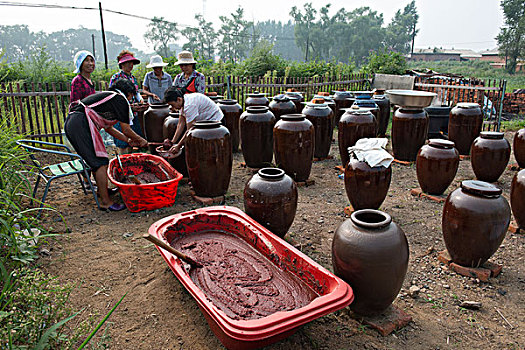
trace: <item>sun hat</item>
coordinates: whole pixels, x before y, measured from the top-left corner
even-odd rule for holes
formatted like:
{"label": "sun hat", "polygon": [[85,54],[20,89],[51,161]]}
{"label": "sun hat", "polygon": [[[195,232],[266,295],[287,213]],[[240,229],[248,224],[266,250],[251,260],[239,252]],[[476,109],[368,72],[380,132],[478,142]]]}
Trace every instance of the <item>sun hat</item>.
{"label": "sun hat", "polygon": [[129,54],[124,54],[120,59],[118,62],[119,65],[126,62],[131,61],[133,61],[134,64],[140,64],[140,60],[134,57],[133,55]]}
{"label": "sun hat", "polygon": [[150,61],[148,65],[146,65],[146,68],[152,68],[159,67],[163,67],[168,65],[168,63],[165,63],[160,55],[153,55],[155,56],[151,56]]}
{"label": "sun hat", "polygon": [[82,64],[87,57],[88,56],[94,57],[92,58],[95,59],[93,54],[89,51],[85,50],[81,50],[76,53],[74,57],[74,63],[76,67],[76,68],[74,71],[74,73],[79,73],[81,68]]}
{"label": "sun hat", "polygon": [[192,53],[188,51],[181,51],[178,55],[178,60],[175,64],[175,65],[188,64],[194,64],[198,63],[194,60]]}

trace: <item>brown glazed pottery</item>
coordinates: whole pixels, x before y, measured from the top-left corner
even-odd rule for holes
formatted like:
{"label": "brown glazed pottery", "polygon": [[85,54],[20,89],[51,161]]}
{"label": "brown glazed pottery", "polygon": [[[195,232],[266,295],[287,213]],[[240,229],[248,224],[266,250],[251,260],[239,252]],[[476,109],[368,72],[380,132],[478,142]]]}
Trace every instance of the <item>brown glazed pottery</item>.
{"label": "brown glazed pottery", "polygon": [[[315,133],[315,141],[314,158],[326,158],[329,154],[333,133],[333,113],[326,103],[310,103],[312,102],[306,104],[305,108],[303,110],[303,115],[314,125]],[[322,100],[313,100],[317,102]]]}
{"label": "brown glazed pottery", "polygon": [[400,291],[407,271],[409,256],[409,249],[406,237],[401,228],[391,220],[390,215],[377,210],[365,209],[356,211],[336,229],[332,244],[332,262],[335,274],[344,280],[352,287],[355,297],[350,309],[356,313],[365,316],[372,316],[380,314],[390,306]]}
{"label": "brown glazed pottery", "polygon": [[448,128],[450,112],[452,108],[448,106],[430,106],[423,109],[426,111],[429,118],[429,123],[428,138],[446,138],[445,134],[448,135]]}
{"label": "brown glazed pottery", "polygon": [[386,133],[390,119],[390,100],[386,95],[382,94],[376,94],[373,96],[373,100],[379,108],[378,127],[377,135],[380,137],[385,137]]}
{"label": "brown glazed pottery", "polygon": [[350,91],[335,91],[334,96],[334,101],[336,106],[336,110],[334,122],[334,126],[339,126],[339,121],[342,116],[345,112],[345,108],[349,108],[355,103],[355,99]]}
{"label": "brown glazed pottery", "polygon": [[417,178],[420,186],[423,192],[436,195],[442,195],[452,182],[457,172],[459,164],[459,153],[454,147],[454,142],[440,139],[430,139],[428,145],[424,145],[417,154],[416,165]]}
{"label": "brown glazed pottery", "polygon": [[510,195],[510,199],[512,210],[515,220],[517,224],[520,229],[525,230],[525,168],[516,173],[512,181]]}
{"label": "brown glazed pottery", "polygon": [[381,166],[371,167],[365,162],[352,157],[345,167],[344,180],[346,193],[354,210],[367,209],[378,209],[381,205],[386,197],[391,181],[392,170],[390,166],[386,167]]}
{"label": "brown glazed pottery", "polygon": [[348,108],[341,118],[338,125],[338,139],[339,151],[342,163],[345,167],[349,160],[348,147],[354,146],[357,141],[362,138],[374,138],[376,134],[376,128],[377,122],[375,117],[370,110],[351,107],[353,108]]}
{"label": "brown glazed pottery", "polygon": [[295,104],[291,101],[289,97],[283,94],[279,94],[281,95],[274,96],[272,100],[269,105],[270,110],[274,115],[277,121],[279,120],[281,115],[288,114],[292,114],[296,113],[296,108]]}
{"label": "brown glazed pottery", "polygon": [[323,99],[326,104],[331,108],[334,114],[333,120],[335,118],[336,108],[335,102],[333,98],[329,96],[319,95],[314,95],[313,99],[311,100],[318,99]]}
{"label": "brown glazed pottery", "polygon": [[489,259],[499,247],[504,238],[510,222],[510,208],[506,199],[501,195],[502,190],[490,183],[473,180],[466,180],[461,183],[461,187],[449,194],[443,208],[442,227],[444,242],[452,260],[457,264],[469,267],[479,267]]}
{"label": "brown glazed pottery", "polygon": [[203,197],[215,197],[223,195],[228,191],[232,168],[232,160],[231,137],[227,128],[222,125],[220,121],[201,121],[195,123],[193,127],[188,131],[185,142],[186,156],[186,161],[190,179],[192,185],[196,195]]}
{"label": "brown glazed pottery", "polygon": [[269,166],[273,159],[273,129],[276,121],[272,112],[265,106],[253,106],[248,108],[240,117],[240,125],[241,139],[244,140],[241,147],[244,159],[247,166],[253,168],[260,168]]}
{"label": "brown glazed pottery", "polygon": [[479,135],[482,129],[483,117],[483,113],[478,103],[458,103],[450,112],[448,129],[449,133],[448,138],[455,143],[457,149],[461,155],[469,155],[470,150],[472,143]]}
{"label": "brown glazed pottery", "polygon": [[244,190],[244,202],[245,212],[251,217],[275,234],[283,239],[294,220],[297,207],[298,197],[297,185],[282,169],[276,168],[261,168],[246,184]]}
{"label": "brown glazed pottery", "polygon": [[500,132],[481,132],[479,137],[475,139],[472,144],[470,154],[472,167],[477,179],[482,181],[491,182],[496,182],[504,171],[510,158],[511,149],[509,143],[504,137],[504,133]]}
{"label": "brown glazed pottery", "polygon": [[[185,148],[183,148],[181,154],[177,157],[173,157],[162,146],[156,147],[156,152],[170,163],[170,165],[182,174],[184,178],[188,178],[188,172],[186,164]],[[163,127],[163,139],[166,140],[167,139],[171,141],[175,133],[179,120],[179,112],[170,112],[168,117],[166,117]],[[184,132],[186,128],[182,131]]]}
{"label": "brown glazed pottery", "polygon": [[267,97],[262,93],[255,92],[253,93],[249,93],[247,98],[245,101],[245,107],[258,106],[267,106],[269,105],[269,101]]}
{"label": "brown glazed pottery", "polygon": [[513,144],[514,156],[520,168],[525,168],[525,128],[521,129],[517,132],[516,133],[514,137]]}
{"label": "brown glazed pottery", "polygon": [[303,109],[303,106],[304,98],[301,92],[292,91],[288,91],[284,93],[295,105],[296,109],[296,113],[301,113]]}
{"label": "brown glazed pottery", "polygon": [[416,109],[400,107],[394,114],[392,122],[392,148],[395,159],[403,161],[415,161],[419,150],[425,143],[428,130],[429,119],[426,113],[423,109]]}
{"label": "brown glazed pottery", "polygon": [[273,130],[274,140],[274,147],[275,161],[277,166],[282,169],[297,182],[306,181],[309,177],[311,170],[313,159],[315,144],[314,127],[310,121],[302,114],[281,115],[281,119],[276,123]]}
{"label": "brown glazed pottery", "polygon": [[217,101],[217,104],[221,110],[223,112],[224,116],[222,120],[223,125],[229,130],[231,136],[232,142],[232,152],[238,152],[239,150],[240,139],[239,126],[239,122],[240,116],[243,111],[241,106],[237,102],[237,100],[231,99],[222,99]]}
{"label": "brown glazed pottery", "polygon": [[[144,114],[144,127],[145,137],[148,142],[164,142],[163,133],[163,129],[164,121],[170,112],[169,105],[167,104],[151,104]],[[150,144],[149,149],[152,154],[156,154],[156,146]]]}
{"label": "brown glazed pottery", "polygon": [[168,139],[172,139],[174,135],[179,121],[180,115],[178,112],[170,112],[168,117],[164,120],[163,128],[162,130],[163,140]]}

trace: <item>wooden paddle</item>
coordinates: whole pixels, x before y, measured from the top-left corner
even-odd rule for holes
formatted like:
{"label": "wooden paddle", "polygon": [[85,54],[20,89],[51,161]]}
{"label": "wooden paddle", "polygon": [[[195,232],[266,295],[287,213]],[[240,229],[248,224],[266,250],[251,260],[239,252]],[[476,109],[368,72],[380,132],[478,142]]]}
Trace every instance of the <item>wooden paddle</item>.
{"label": "wooden paddle", "polygon": [[203,265],[188,256],[177,250],[163,241],[156,237],[150,234],[146,234],[142,237],[156,245],[173,254],[182,260],[191,265],[194,267],[199,268]]}

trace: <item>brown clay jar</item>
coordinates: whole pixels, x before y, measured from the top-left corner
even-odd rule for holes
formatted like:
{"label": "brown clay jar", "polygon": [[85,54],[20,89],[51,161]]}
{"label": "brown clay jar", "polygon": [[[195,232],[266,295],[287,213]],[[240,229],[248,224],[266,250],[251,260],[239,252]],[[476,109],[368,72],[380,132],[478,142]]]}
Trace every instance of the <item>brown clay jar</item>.
{"label": "brown clay jar", "polygon": [[348,147],[354,146],[357,141],[362,138],[374,138],[376,134],[376,127],[377,123],[375,117],[369,110],[356,108],[348,108],[341,118],[338,125],[338,141],[339,151],[343,167],[346,166],[350,158],[348,152]]}
{"label": "brown clay jar", "polygon": [[335,118],[336,108],[335,102],[332,97],[328,96],[320,95],[314,95],[314,96],[312,100],[317,99],[323,99],[326,104],[331,108],[334,115],[334,116],[333,120]]}
{"label": "brown clay jar", "polygon": [[177,112],[170,112],[168,116],[164,121],[162,132],[162,136],[164,140],[167,139],[172,139],[174,135],[180,118],[180,114]]}
{"label": "brown clay jar", "polygon": [[392,148],[395,159],[403,161],[415,161],[419,150],[425,143],[428,131],[429,119],[426,113],[423,109],[412,109],[401,107],[394,114],[392,122]]}
{"label": "brown clay jar", "polygon": [[525,168],[516,173],[512,181],[510,195],[510,199],[512,210],[513,215],[515,220],[517,224],[520,229],[525,230]]}
{"label": "brown clay jar", "polygon": [[262,93],[255,92],[253,93],[249,93],[248,96],[245,101],[245,107],[260,106],[267,106],[269,105],[269,101],[267,97]]}
{"label": "brown clay jar", "polygon": [[356,313],[365,316],[372,316],[380,314],[390,306],[397,296],[402,286],[407,271],[409,256],[409,249],[406,237],[401,228],[393,222],[389,214],[377,210],[366,209],[355,212],[336,229],[332,244],[332,262],[335,274],[346,282],[352,287],[355,298],[349,308]]}
{"label": "brown clay jar", "polygon": [[[164,121],[168,116],[170,112],[169,105],[167,104],[151,104],[144,114],[144,127],[145,137],[148,142],[154,142],[159,143],[164,141],[163,134],[163,129]],[[156,145],[150,145],[149,149],[152,154],[156,154]]]}
{"label": "brown clay jar", "polygon": [[470,154],[472,167],[477,179],[482,181],[491,182],[496,182],[504,171],[507,166],[510,156],[511,150],[509,142],[504,137],[504,133],[500,132],[481,132],[479,137],[475,139],[472,144]]}
{"label": "brown clay jar", "polygon": [[229,130],[231,136],[232,142],[232,152],[238,152],[239,150],[240,139],[239,124],[240,116],[243,111],[241,106],[237,102],[237,100],[231,99],[221,99],[217,101],[217,104],[221,110],[223,112],[224,116],[222,120],[223,125]]}
{"label": "brown clay jar", "polygon": [[373,96],[373,100],[379,108],[378,127],[377,135],[380,137],[385,137],[388,126],[390,119],[390,100],[386,95],[382,94],[376,94]]}
{"label": "brown clay jar", "polygon": [[[188,172],[186,164],[185,148],[183,148],[181,154],[177,157],[172,157],[163,146],[159,146],[156,150],[157,154],[163,157],[168,161],[171,166],[182,174],[184,178],[188,178]],[[178,112],[170,112],[168,117],[166,117],[163,127],[163,137],[164,141],[168,140],[171,141],[175,133],[179,120],[180,116]],[[185,127],[183,131],[185,131]]]}
{"label": "brown clay jar", "polygon": [[417,155],[416,166],[417,178],[422,191],[426,193],[437,195],[442,195],[452,182],[457,172],[459,164],[459,153],[454,147],[454,142],[440,139],[430,139],[428,144],[421,147]]}
{"label": "brown clay jar", "polygon": [[302,114],[281,115],[281,120],[276,123],[273,130],[275,162],[278,167],[282,169],[297,182],[306,181],[309,177],[312,165],[315,146],[314,125]]}
{"label": "brown clay jar", "polygon": [[294,113],[301,113],[303,109],[304,96],[301,92],[291,91],[287,91],[285,94],[294,104],[296,108],[296,112]]}
{"label": "brown clay jar", "polygon": [[521,129],[517,132],[516,133],[514,137],[513,144],[514,156],[520,168],[525,168],[525,128]]}
{"label": "brown clay jar", "polygon": [[326,158],[329,153],[331,145],[333,133],[333,113],[326,103],[307,103],[303,111],[303,115],[313,124],[315,131],[315,141],[314,158]]}
{"label": "brown clay jar", "polygon": [[294,220],[297,207],[298,197],[297,185],[292,178],[285,174],[284,170],[277,168],[261,168],[246,184],[244,190],[244,202],[245,212],[259,223],[274,233],[283,239]]}
{"label": "brown clay jar", "polygon": [[228,191],[232,168],[232,161],[231,138],[229,131],[222,125],[220,121],[202,121],[195,123],[193,127],[188,131],[185,142],[186,156],[186,161],[191,183],[196,195],[203,197],[215,197],[223,195]]}
{"label": "brown clay jar", "polygon": [[273,129],[276,121],[272,112],[265,106],[254,106],[248,107],[245,112],[241,114],[240,121],[240,130],[242,142],[242,151],[245,162],[248,167],[255,168],[260,168],[269,166],[272,162],[273,158]]}
{"label": "brown clay jar", "polygon": [[338,126],[340,119],[345,112],[345,108],[349,108],[355,103],[355,99],[350,91],[336,91],[334,94],[334,101],[336,106],[336,110],[334,122],[334,126]]}
{"label": "brown clay jar", "polygon": [[345,189],[348,198],[354,210],[367,209],[379,209],[386,197],[391,181],[392,170],[390,166],[386,167],[381,166],[371,167],[365,162],[359,160],[354,157],[352,157],[345,167],[344,178]]}
{"label": "brown clay jar", "polygon": [[448,133],[448,138],[455,143],[457,149],[461,155],[469,155],[470,150],[472,143],[479,135],[482,129],[483,117],[483,113],[478,103],[459,103],[450,111],[449,120]]}
{"label": "brown clay jar", "polygon": [[504,238],[510,222],[510,208],[506,199],[501,195],[502,190],[490,183],[473,180],[466,180],[461,183],[461,187],[449,194],[443,208],[442,223],[443,238],[447,249],[453,261],[458,264],[469,267],[479,267],[489,259],[497,250]]}
{"label": "brown clay jar", "polygon": [[270,110],[274,115],[277,121],[279,120],[281,115],[288,114],[292,114],[296,113],[296,108],[295,104],[291,101],[289,97],[283,94],[274,96],[272,100],[269,105]]}

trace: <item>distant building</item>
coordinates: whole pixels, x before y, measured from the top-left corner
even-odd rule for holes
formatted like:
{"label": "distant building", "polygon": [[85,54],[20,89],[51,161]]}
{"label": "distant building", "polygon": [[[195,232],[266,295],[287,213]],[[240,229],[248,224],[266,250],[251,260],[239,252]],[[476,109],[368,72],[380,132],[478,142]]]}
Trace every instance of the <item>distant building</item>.
{"label": "distant building", "polygon": [[409,58],[409,60],[414,61],[463,61],[480,60],[483,56],[472,50],[462,49],[439,49],[435,48],[433,49],[416,49],[413,54]]}

